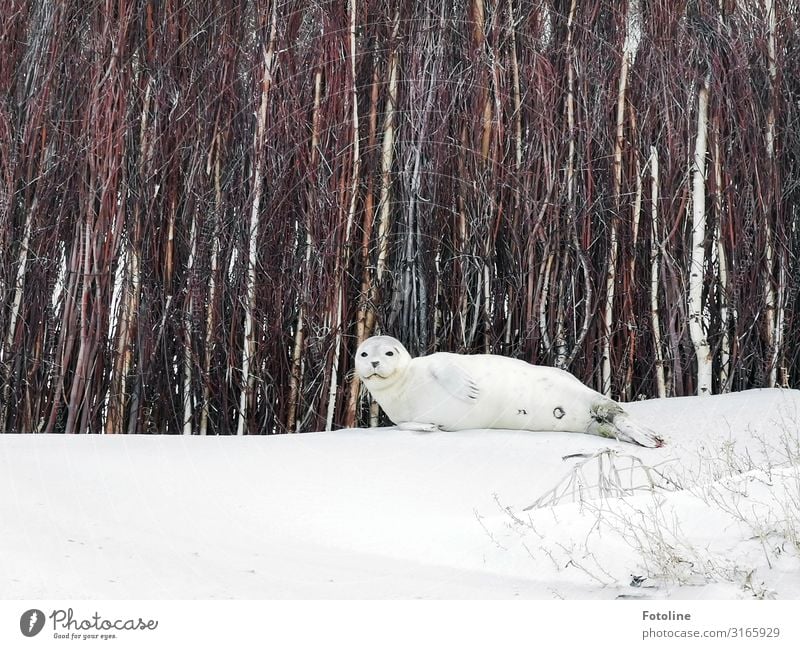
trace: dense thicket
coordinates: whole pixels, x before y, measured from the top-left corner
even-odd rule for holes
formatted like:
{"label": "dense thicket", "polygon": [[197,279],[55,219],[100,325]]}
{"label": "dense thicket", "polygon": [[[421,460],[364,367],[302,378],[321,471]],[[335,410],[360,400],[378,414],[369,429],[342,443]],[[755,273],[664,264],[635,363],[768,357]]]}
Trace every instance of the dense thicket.
{"label": "dense thicket", "polygon": [[798,267],[800,256],[800,10],[793,0],[579,0],[349,0],[180,0],[6,0],[0,30],[0,428],[6,431],[268,433],[367,422],[370,409],[351,380],[352,354],[360,339],[377,331],[400,337],[414,354],[438,350],[500,353],[567,368],[586,382],[619,398],[691,394],[703,389],[702,367],[709,365],[712,392],[800,382]]}

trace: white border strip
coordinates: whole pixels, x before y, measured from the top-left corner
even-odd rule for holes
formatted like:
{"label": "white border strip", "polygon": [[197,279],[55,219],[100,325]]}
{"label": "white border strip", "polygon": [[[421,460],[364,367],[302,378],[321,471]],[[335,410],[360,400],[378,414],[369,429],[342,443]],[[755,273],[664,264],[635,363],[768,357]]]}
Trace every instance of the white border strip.
{"label": "white border strip", "polygon": [[[635,601],[290,601],[54,601],[0,601],[0,648],[76,647],[169,648],[188,646],[314,648],[446,649],[540,647],[632,647],[683,643],[705,647],[800,647],[800,625],[797,602],[639,600]],[[45,614],[46,622],[35,637],[25,637],[20,630],[21,617],[33,608]],[[113,627],[142,626],[151,621],[158,622],[154,629],[118,630]]]}

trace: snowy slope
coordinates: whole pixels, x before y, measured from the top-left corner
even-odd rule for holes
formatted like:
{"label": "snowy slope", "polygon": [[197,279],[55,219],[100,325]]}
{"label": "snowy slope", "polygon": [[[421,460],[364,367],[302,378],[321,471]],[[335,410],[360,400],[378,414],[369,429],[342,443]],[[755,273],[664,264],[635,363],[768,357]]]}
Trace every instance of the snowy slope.
{"label": "snowy slope", "polygon": [[[497,431],[421,434],[383,428],[271,437],[73,436],[0,435],[0,597],[5,598],[554,598],[695,598],[800,597],[800,491],[796,450],[800,391],[760,390],[723,396],[658,400],[629,404],[630,411],[669,437],[664,449],[644,449],[586,435]],[[665,490],[634,490],[623,498],[593,490],[601,465],[621,470],[619,481],[639,487],[648,481],[640,469],[631,476],[623,470],[636,460],[664,474],[650,473]],[[550,505],[524,512],[524,508],[557,487],[582,462],[582,488],[551,493]],[[610,447],[621,455],[587,457]]]}

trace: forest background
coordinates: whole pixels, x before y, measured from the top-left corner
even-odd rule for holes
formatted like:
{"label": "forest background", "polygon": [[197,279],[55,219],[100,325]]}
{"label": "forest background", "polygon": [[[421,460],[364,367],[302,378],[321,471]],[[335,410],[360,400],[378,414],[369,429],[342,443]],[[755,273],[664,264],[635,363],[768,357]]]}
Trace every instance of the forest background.
{"label": "forest background", "polygon": [[443,351],[498,353],[567,369],[591,386],[620,400],[721,392],[800,383],[800,207],[800,9],[796,0],[342,0],[129,0],[101,1],[7,0],[0,25],[0,430],[11,432],[125,432],[232,434],[320,430],[379,421],[352,372],[352,355],[359,342],[372,333],[394,334],[415,354]]}

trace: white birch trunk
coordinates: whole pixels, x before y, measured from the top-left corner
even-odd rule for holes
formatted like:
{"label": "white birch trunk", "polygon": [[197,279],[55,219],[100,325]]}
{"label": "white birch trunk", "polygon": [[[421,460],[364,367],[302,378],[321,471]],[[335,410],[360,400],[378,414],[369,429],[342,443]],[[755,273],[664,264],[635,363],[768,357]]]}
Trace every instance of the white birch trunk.
{"label": "white birch trunk", "polygon": [[[565,297],[562,293],[556,305],[556,325],[554,337],[555,354],[554,366],[560,369],[566,369],[566,363],[568,356],[565,319]],[[559,287],[563,286],[566,282],[564,263],[563,257],[559,262],[561,267],[557,275]]]}
{"label": "white birch trunk", "polygon": [[697,395],[703,395],[712,393],[712,360],[711,351],[707,338],[709,326],[709,317],[702,300],[703,282],[706,262],[705,247],[706,232],[705,163],[707,144],[708,101],[710,80],[707,76],[697,93],[697,128],[693,160],[692,183],[692,233],[688,301],[689,330],[697,361]]}
{"label": "white birch trunk", "polygon": [[[778,259],[778,282],[776,323],[772,361],[772,366],[773,370],[771,374],[772,387],[778,385],[777,378],[777,374],[781,352],[783,344],[785,321],[785,297],[787,285],[786,270],[783,256]],[[785,367],[781,367],[782,375],[780,386],[788,388],[788,369]]]}
{"label": "white birch trunk", "polygon": [[[378,285],[386,268],[388,253],[388,237],[391,224],[391,172],[393,164],[395,127],[395,106],[397,98],[398,70],[399,53],[395,47],[390,56],[388,92],[386,100],[381,155],[381,188],[379,202],[379,219],[377,235],[377,241],[378,253],[376,267],[376,280],[373,287]],[[396,34],[399,26],[399,12],[395,17],[394,33]]]}
{"label": "white birch trunk", "polygon": [[614,313],[613,309],[616,292],[616,270],[618,258],[618,222],[621,205],[622,148],[624,139],[624,113],[629,57],[627,52],[623,52],[622,64],[617,98],[616,131],[614,159],[614,193],[616,213],[611,217],[608,268],[606,279],[606,293],[602,326],[603,331],[602,339],[601,392],[607,396],[611,395],[611,377],[612,373],[611,360],[611,338],[614,321]]}
{"label": "white birch trunk", "polygon": [[237,428],[237,435],[245,435],[248,402],[254,383],[250,371],[251,360],[254,350],[254,339],[253,341],[256,271],[259,228],[259,217],[260,205],[263,189],[264,146],[268,97],[272,79],[272,71],[276,30],[276,0],[273,0],[269,44],[264,48],[263,63],[262,89],[253,146],[255,162],[253,168],[253,197],[248,234],[248,248],[244,335],[242,356],[241,387]]}
{"label": "white birch trunk", "polygon": [[651,191],[651,239],[650,260],[651,264],[650,275],[650,295],[651,319],[655,357],[655,363],[657,391],[657,397],[666,398],[666,387],[661,337],[660,312],[658,297],[660,251],[658,218],[659,176],[659,163],[657,150],[651,145],[650,150]]}
{"label": "white birch trunk", "polygon": [[552,351],[552,344],[547,329],[547,319],[546,315],[549,292],[551,272],[554,255],[550,253],[542,260],[539,275],[542,279],[541,293],[539,307],[539,326],[542,343],[545,350],[549,355]]}
{"label": "white birch trunk", "polygon": [[[775,34],[777,26],[776,13],[773,0],[764,0],[765,12],[767,17],[768,33],[767,46],[768,44],[768,70],[770,81],[770,94],[774,94],[777,75]],[[771,162],[774,158],[775,126],[775,119],[774,106],[771,102],[769,109],[767,121],[766,144],[768,156]]]}
{"label": "white birch trunk", "polygon": [[16,324],[20,313],[26,273],[31,230],[32,216],[37,209],[38,197],[34,197],[31,207],[26,216],[23,233],[18,255],[18,262],[14,285],[14,295],[12,302],[6,337],[3,348],[0,352],[0,364],[4,361],[7,354],[11,349],[16,331]]}
{"label": "white birch trunk", "polygon": [[[637,350],[637,330],[635,326],[635,316],[632,306],[626,316],[632,318],[629,326],[627,351],[628,355],[625,383],[622,390],[626,401],[631,400],[633,393],[633,379],[635,359]],[[636,158],[636,186],[633,210],[632,244],[635,250],[638,240],[638,235],[641,216],[642,198],[643,189],[641,164],[637,153]],[[630,255],[630,260],[628,270],[628,276],[631,287],[635,286],[636,270],[636,253]]]}
{"label": "white birch trunk", "polygon": [[338,371],[342,333],[341,335],[342,319],[341,315],[343,296],[343,288],[340,283],[337,288],[336,306],[335,337],[329,390],[325,429],[327,431],[332,430],[333,421],[335,406],[336,394],[338,387]]}
{"label": "white birch trunk", "polygon": [[626,35],[623,47],[621,68],[617,99],[615,148],[614,153],[614,193],[616,213],[611,218],[609,241],[609,257],[606,281],[606,293],[602,331],[601,392],[607,396],[612,394],[611,340],[614,323],[614,302],[616,295],[616,289],[619,237],[618,231],[621,206],[622,156],[624,138],[624,119],[628,72],[636,53],[641,35],[641,14],[638,0],[628,0],[626,7]]}
{"label": "white birch trunk", "polygon": [[[567,51],[568,57],[567,123],[569,136],[566,178],[568,214],[571,221],[575,218],[575,159],[576,155],[575,136],[575,104],[574,97],[575,73],[572,58],[572,49],[573,25],[576,8],[576,1],[572,1],[568,18]],[[562,309],[558,309],[555,337],[556,352],[555,367],[562,368],[566,367],[567,353]],[[547,336],[546,324],[543,320],[544,316],[553,255],[551,254],[547,261],[545,284],[543,286],[541,319],[540,325],[545,347],[549,350],[552,346]],[[574,227],[574,223],[570,223],[570,227]]]}
{"label": "white birch trunk", "polygon": [[[189,294],[189,299],[184,316],[184,347],[183,370],[183,434],[188,436],[192,434],[192,354],[192,316],[194,309],[194,298],[193,291],[190,285]],[[187,263],[187,276],[191,282],[193,266],[196,254],[197,217],[196,212],[193,216],[190,234],[190,251]]]}
{"label": "white birch trunk", "polygon": [[[765,213],[765,257],[766,265],[763,278],[766,294],[766,306],[765,313],[766,321],[767,343],[770,351],[768,387],[775,387],[777,383],[777,373],[782,342],[784,322],[784,310],[783,297],[785,290],[785,270],[781,258],[778,259],[778,289],[776,294],[773,272],[775,265],[775,253],[773,243],[773,231],[769,222],[769,216]],[[767,120],[767,129],[765,134],[767,153],[770,164],[769,174],[774,174],[775,130],[775,116],[773,98],[776,91],[776,79],[777,75],[775,34],[776,30],[776,12],[773,0],[764,0],[765,11],[768,25],[768,69],[770,81],[770,105]]]}
{"label": "white birch trunk", "polygon": [[[0,368],[2,368],[13,346],[17,322],[20,313],[26,273],[31,230],[31,221],[37,208],[38,196],[34,196],[31,207],[26,215],[23,236],[18,254],[17,271],[15,278],[11,308],[5,341],[0,351]],[[2,403],[2,412],[0,412],[0,424],[5,424],[7,418],[11,381],[11,376],[5,376]]]}
{"label": "white birch trunk", "polygon": [[484,352],[488,354],[492,352],[490,345],[490,327],[492,307],[491,280],[490,268],[488,264],[484,262],[483,267],[483,326]]}
{"label": "white birch trunk", "polygon": [[604,317],[602,325],[603,331],[601,378],[601,392],[607,396],[611,396],[611,377],[612,373],[611,360],[611,332],[613,327],[614,317],[613,307],[615,295],[616,279],[616,270],[618,255],[618,245],[617,226],[616,222],[612,222],[610,237],[610,244],[608,268],[606,279],[606,297],[604,309]]}

